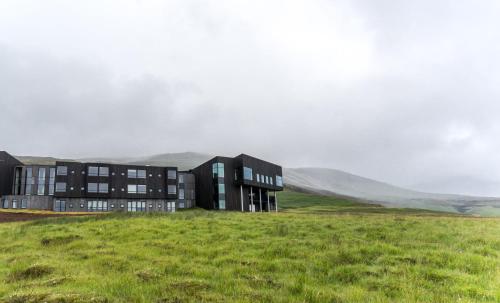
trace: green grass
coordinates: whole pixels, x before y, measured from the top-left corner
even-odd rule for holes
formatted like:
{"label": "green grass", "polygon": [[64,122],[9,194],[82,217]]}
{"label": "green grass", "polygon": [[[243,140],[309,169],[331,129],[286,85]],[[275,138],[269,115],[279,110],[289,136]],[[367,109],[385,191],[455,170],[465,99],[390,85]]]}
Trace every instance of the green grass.
{"label": "green grass", "polygon": [[286,211],[277,214],[261,213],[212,212],[193,210],[169,214],[138,215],[112,214],[95,217],[74,217],[47,219],[30,222],[0,224],[0,302],[500,302],[500,219],[467,217],[413,210],[396,210],[361,204],[341,198],[315,196],[284,191],[280,196],[280,204]]}

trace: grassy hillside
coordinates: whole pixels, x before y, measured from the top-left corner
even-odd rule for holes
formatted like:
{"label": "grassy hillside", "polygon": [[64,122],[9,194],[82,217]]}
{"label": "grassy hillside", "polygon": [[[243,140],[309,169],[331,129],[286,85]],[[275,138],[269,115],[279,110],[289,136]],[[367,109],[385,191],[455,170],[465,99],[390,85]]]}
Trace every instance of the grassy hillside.
{"label": "grassy hillside", "polygon": [[257,214],[192,210],[169,214],[145,215],[110,214],[97,217],[48,219],[26,223],[0,223],[0,301],[5,302],[459,302],[500,302],[500,219],[475,218],[412,210],[397,210],[362,204],[339,197],[325,197],[286,192],[279,197],[284,212]]}

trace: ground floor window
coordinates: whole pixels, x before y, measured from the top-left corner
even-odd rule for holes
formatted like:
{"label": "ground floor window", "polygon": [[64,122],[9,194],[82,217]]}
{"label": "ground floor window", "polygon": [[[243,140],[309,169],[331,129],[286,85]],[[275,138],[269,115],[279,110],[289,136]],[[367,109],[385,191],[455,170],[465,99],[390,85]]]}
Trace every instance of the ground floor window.
{"label": "ground floor window", "polygon": [[185,202],[183,201],[179,201],[178,206],[180,208],[185,208]]}
{"label": "ground floor window", "polygon": [[89,212],[99,212],[108,211],[108,202],[106,201],[93,200],[91,201],[87,201],[87,208]]}
{"label": "ground floor window", "polygon": [[17,200],[13,199],[12,202],[12,207],[13,209],[17,208]]}
{"label": "ground floor window", "polygon": [[62,200],[56,200],[54,203],[54,211],[59,212],[67,211],[66,210],[66,201]]}
{"label": "ground floor window", "polygon": [[176,202],[165,202],[167,203],[167,207],[166,208],[167,212],[175,212],[175,206]]}
{"label": "ground floor window", "polygon": [[22,209],[26,209],[27,207],[27,199],[22,199],[21,201],[21,205],[20,205]]}
{"label": "ground floor window", "polygon": [[9,208],[9,201],[7,199],[3,199],[2,206],[4,208]]}
{"label": "ground floor window", "polygon": [[130,212],[142,212],[146,211],[146,202],[144,201],[130,201],[129,203],[128,201],[128,206],[127,210]]}

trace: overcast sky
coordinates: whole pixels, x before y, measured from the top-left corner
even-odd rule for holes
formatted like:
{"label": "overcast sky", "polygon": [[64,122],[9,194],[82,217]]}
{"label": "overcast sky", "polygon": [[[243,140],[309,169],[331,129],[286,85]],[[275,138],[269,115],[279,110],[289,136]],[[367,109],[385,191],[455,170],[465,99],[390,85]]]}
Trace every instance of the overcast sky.
{"label": "overcast sky", "polygon": [[483,180],[486,187],[468,191],[474,194],[500,193],[500,189],[491,189],[492,184],[500,183],[500,1],[372,0],[338,1],[307,0],[301,1],[190,1],[49,1],[1,0],[0,5],[0,148],[19,155],[46,155],[62,157],[127,156],[189,151],[236,156],[243,151],[290,167],[307,166],[331,167],[400,185],[428,189],[429,183],[446,185],[449,180]]}

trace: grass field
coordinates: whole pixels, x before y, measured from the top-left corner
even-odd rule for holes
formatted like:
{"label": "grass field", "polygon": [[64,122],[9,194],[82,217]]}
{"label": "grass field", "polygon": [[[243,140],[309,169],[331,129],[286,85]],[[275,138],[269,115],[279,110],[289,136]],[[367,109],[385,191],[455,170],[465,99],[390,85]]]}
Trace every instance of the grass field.
{"label": "grass field", "polygon": [[390,209],[357,203],[346,199],[285,192],[280,197],[281,213],[245,213],[192,210],[169,214],[145,215],[113,214],[94,217],[53,218],[29,222],[0,224],[0,302],[500,302],[500,219],[467,217],[416,210]]}

